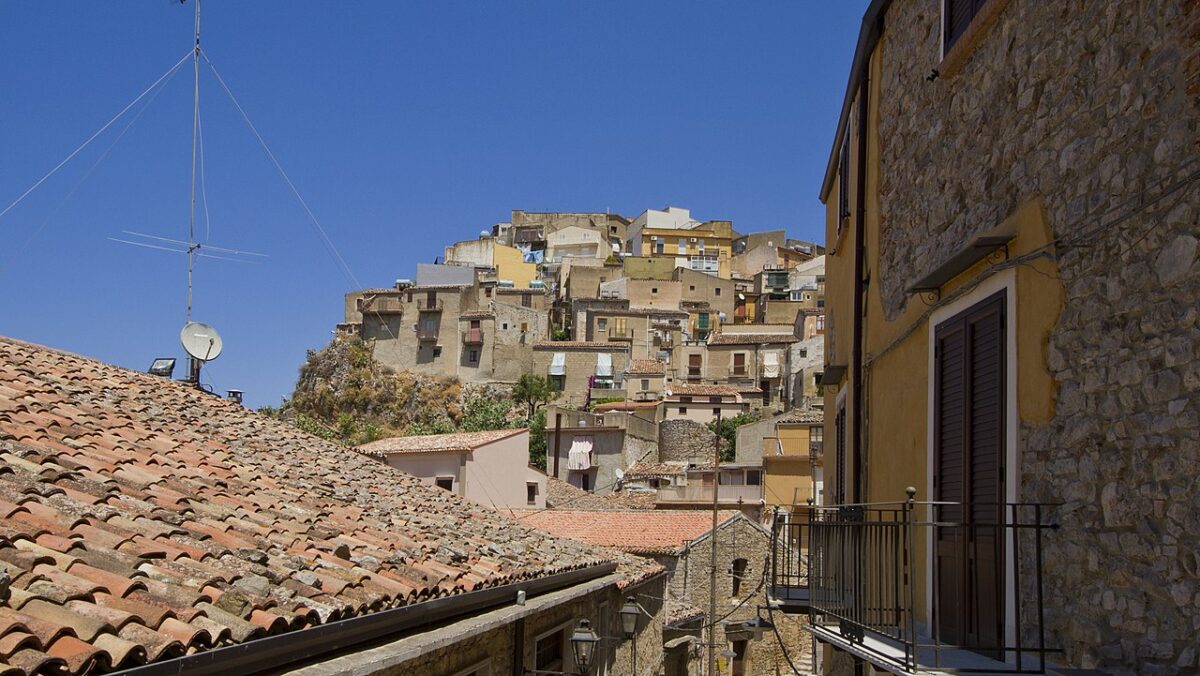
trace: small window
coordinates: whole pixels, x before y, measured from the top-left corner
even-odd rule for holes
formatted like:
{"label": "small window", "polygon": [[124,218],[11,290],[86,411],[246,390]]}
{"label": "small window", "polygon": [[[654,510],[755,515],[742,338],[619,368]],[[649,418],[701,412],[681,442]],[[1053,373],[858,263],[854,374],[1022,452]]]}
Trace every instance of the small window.
{"label": "small window", "polygon": [[718,396],[712,396],[708,399],[710,403],[721,403],[722,399],[722,397]]}
{"label": "small window", "polygon": [[953,46],[966,32],[972,21],[988,0],[945,0],[943,10],[943,32],[944,38],[943,55],[947,54]]}
{"label": "small window", "polygon": [[657,294],[658,292],[658,288],[656,287],[652,287],[651,292],[653,294]]}
{"label": "small window", "polygon": [[485,287],[484,291],[485,293],[485,297],[490,298],[492,297],[492,288],[490,287]]}
{"label": "small window", "polygon": [[719,416],[722,410],[718,407],[714,407],[712,410],[714,416]]}
{"label": "small window", "polygon": [[437,487],[447,491],[452,491],[453,489],[454,477],[436,477],[435,482]]}
{"label": "small window", "polygon": [[470,350],[468,354],[468,359],[470,363],[478,363],[478,352],[475,350]]}
{"label": "small window", "polygon": [[507,322],[502,322],[502,330],[506,330],[508,329],[508,325]]}
{"label": "small window", "polygon": [[605,331],[607,330],[607,318],[599,318],[597,321],[597,326],[598,330]]}
{"label": "small window", "polygon": [[532,303],[532,294],[522,294],[522,307],[531,307]]}
{"label": "small window", "polygon": [[717,288],[714,288],[714,295],[719,296],[721,296],[721,291],[723,290],[719,287],[715,287]]}
{"label": "small window", "polygon": [[560,392],[564,389],[565,383],[565,375],[550,375],[549,378],[552,389]]}
{"label": "small window", "polygon": [[739,558],[733,561],[731,569],[731,596],[736,597],[740,595],[742,581],[745,576],[747,567],[747,559]]}
{"label": "small window", "polygon": [[688,403],[692,402],[692,398],[691,396],[683,395],[685,396],[680,396],[680,402],[684,403]]}
{"label": "small window", "polygon": [[808,355],[807,348],[800,348],[799,353],[800,358],[807,358]]}
{"label": "small window", "polygon": [[850,159],[849,148],[849,130],[843,139],[839,160],[838,181],[839,185],[838,196],[838,222],[837,233],[841,233],[844,226],[843,222],[850,217],[849,202],[849,182],[850,178],[849,163]]}
{"label": "small window", "polygon": [[535,482],[527,482],[527,505],[536,505],[538,493],[538,484]]}
{"label": "small window", "polygon": [[748,470],[746,473],[746,485],[756,486],[761,484],[761,474],[759,470]]}
{"label": "small window", "polygon": [[440,357],[442,353],[442,349],[441,346],[434,346],[432,351],[433,355],[433,357]]}
{"label": "small window", "polygon": [[695,285],[690,285],[689,290],[693,292],[697,289],[696,288]]}
{"label": "small window", "polygon": [[528,328],[527,322],[522,322],[520,326],[520,329],[522,333],[527,332],[527,326]]}
{"label": "small window", "polygon": [[641,379],[641,391],[649,391],[650,387],[650,383],[649,379]]}
{"label": "small window", "polygon": [[678,412],[681,414],[686,414],[688,409],[682,406],[678,408]]}

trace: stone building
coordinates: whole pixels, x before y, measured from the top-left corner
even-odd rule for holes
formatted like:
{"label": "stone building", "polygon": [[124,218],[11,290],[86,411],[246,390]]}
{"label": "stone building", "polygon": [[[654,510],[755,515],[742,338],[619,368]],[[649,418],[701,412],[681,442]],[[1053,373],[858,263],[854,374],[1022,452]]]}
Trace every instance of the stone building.
{"label": "stone building", "polygon": [[[685,610],[673,612],[666,630],[674,640],[663,663],[654,665],[657,673],[679,676],[708,673],[702,665],[706,658],[705,641],[715,642],[721,673],[772,676],[789,668],[773,633],[754,641],[732,631],[740,623],[756,618],[767,604],[766,572],[770,562],[771,534],[737,511],[719,511],[716,533],[717,563],[712,565],[713,512],[698,510],[583,511],[579,510],[550,510],[541,512],[516,513],[523,522],[560,536],[651,558],[668,569],[668,581],[663,598],[668,606]],[[775,613],[778,630],[792,642],[804,642],[803,621]],[[709,620],[710,594],[715,573],[717,617]],[[695,648],[700,648],[698,657],[686,657]],[[730,661],[719,654],[728,651],[734,655]]]}
{"label": "stone building", "polygon": [[673,260],[673,267],[683,267],[729,279],[733,234],[731,221],[698,221],[692,218],[689,210],[669,207],[664,211],[648,210],[634,220],[628,228],[627,251],[637,256]]}
{"label": "stone building", "polygon": [[615,342],[562,341],[536,342],[532,347],[533,373],[549,377],[553,385],[560,393],[557,403],[566,406],[583,406],[592,399],[605,397],[613,391],[623,389],[623,384],[620,380],[628,365],[630,350],[628,343]]}
{"label": "stone building", "polygon": [[[904,501],[911,486],[919,523],[933,517],[955,529],[917,527],[911,601],[900,602],[898,621],[930,639],[965,647],[957,655],[984,668],[1013,669],[1016,647],[1047,650],[1051,668],[1163,674],[1197,672],[1200,601],[1195,532],[1200,528],[1200,383],[1197,252],[1200,141],[1200,4],[1195,2],[875,0],[866,11],[820,196],[827,208],[826,438],[832,440],[826,503]],[[849,668],[865,636],[896,635],[890,623],[842,627],[822,619],[813,631],[825,645],[826,670]],[[869,659],[882,668],[910,673],[923,667],[884,650]]]}
{"label": "stone building", "polygon": [[737,387],[726,385],[697,384],[680,381],[667,386],[663,397],[666,419],[685,419],[704,424],[714,421],[718,416],[729,418],[750,410],[750,403],[743,400],[742,392]]}
{"label": "stone building", "polygon": [[635,359],[631,360],[625,374],[625,395],[627,400],[638,402],[657,402],[662,398],[665,384],[666,366],[663,362],[657,359]]}
{"label": "stone building", "polygon": [[728,326],[707,341],[707,365],[704,372],[707,381],[739,386],[745,392],[758,392],[758,399],[752,402],[753,408],[781,411],[793,405],[791,353],[790,346],[797,342],[793,325],[748,324]]}
{"label": "stone building", "polygon": [[658,429],[652,413],[644,415],[618,411],[595,413],[567,409],[552,405],[546,408],[547,427],[546,432],[547,471],[553,476],[573,486],[595,494],[606,495],[616,488],[625,469],[646,458],[657,457]]}
{"label": "stone building", "polygon": [[[131,371],[24,342],[0,338],[0,489],[4,518],[0,549],[3,674],[10,676],[138,671],[173,673],[513,674],[532,669],[575,672],[569,636],[586,618],[600,639],[594,662],[600,673],[626,673],[634,652],[649,665],[661,663],[666,571],[653,561],[547,534],[350,450],[182,382]],[[632,640],[622,637],[617,609],[632,594],[644,608]]]}

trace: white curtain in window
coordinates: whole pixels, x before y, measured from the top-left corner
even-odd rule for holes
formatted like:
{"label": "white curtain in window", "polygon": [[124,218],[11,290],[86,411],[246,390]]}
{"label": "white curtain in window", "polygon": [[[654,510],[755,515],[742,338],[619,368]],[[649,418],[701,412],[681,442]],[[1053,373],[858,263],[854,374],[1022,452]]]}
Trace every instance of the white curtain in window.
{"label": "white curtain in window", "polygon": [[762,355],[763,359],[763,377],[770,378],[778,377],[780,373],[779,360],[779,355],[777,351],[768,351]]}
{"label": "white curtain in window", "polygon": [[612,355],[607,353],[597,354],[596,377],[611,378],[613,374],[612,359]]}
{"label": "white curtain in window", "polygon": [[549,369],[549,375],[559,375],[557,376],[565,375],[565,353],[554,353]]}

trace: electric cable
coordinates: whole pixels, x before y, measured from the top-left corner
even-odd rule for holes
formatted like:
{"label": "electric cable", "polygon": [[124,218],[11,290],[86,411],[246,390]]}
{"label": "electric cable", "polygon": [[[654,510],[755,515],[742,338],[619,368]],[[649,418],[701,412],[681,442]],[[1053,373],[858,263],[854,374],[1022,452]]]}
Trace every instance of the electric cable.
{"label": "electric cable", "polygon": [[0,219],[16,206],[91,143],[160,83],[171,76],[175,71],[183,65],[193,52],[190,48],[188,53],[144,90],[74,150],[0,212]]}

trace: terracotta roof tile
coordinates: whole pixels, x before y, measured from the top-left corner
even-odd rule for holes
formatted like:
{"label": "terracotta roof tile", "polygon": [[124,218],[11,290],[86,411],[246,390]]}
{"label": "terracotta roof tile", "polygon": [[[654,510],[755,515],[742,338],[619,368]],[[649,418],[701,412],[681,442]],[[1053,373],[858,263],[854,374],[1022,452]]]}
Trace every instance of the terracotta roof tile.
{"label": "terracotta roof tile", "polygon": [[[604,511],[547,510],[517,514],[519,519],[555,535],[571,538],[589,544],[608,547],[636,554],[675,554],[690,542],[699,538],[711,531],[712,512],[699,510],[650,510]],[[740,515],[738,511],[721,511],[718,518],[720,525]]]}
{"label": "terracotta roof tile", "polygon": [[790,343],[799,342],[799,338],[791,334],[782,333],[749,334],[729,333],[720,333],[709,338],[707,344],[711,346],[732,345],[749,345]]}
{"label": "terracotta roof tile", "polygon": [[631,375],[665,375],[665,363],[660,360],[654,359],[635,359],[630,362],[629,368],[626,371]]}
{"label": "terracotta roof tile", "polygon": [[738,387],[730,385],[675,383],[668,388],[668,396],[677,396],[681,395],[694,396],[735,396],[742,391]]}
{"label": "terracotta roof tile", "polygon": [[442,452],[469,452],[491,443],[525,432],[525,428],[456,433],[394,437],[383,439],[360,446],[356,449],[363,454],[377,457],[395,454]]}
{"label": "terracotta roof tile", "polygon": [[534,350],[551,351],[570,349],[580,349],[592,351],[625,352],[629,351],[629,346],[625,344],[617,342],[573,341],[543,341],[535,342],[532,346]]}
{"label": "terracotta roof tile", "polygon": [[10,599],[0,607],[0,676],[48,671],[76,674],[119,669],[441,596],[616,561],[634,576],[662,571],[654,562],[630,563],[634,557],[558,539],[439,490],[363,456],[184,385],[0,337],[0,568],[11,577]]}

